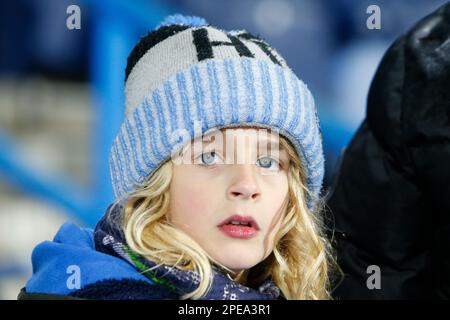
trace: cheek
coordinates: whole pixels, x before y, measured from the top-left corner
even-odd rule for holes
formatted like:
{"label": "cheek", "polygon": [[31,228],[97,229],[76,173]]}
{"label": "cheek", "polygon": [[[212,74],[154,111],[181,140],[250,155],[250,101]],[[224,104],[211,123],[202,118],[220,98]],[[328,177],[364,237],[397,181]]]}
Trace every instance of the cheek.
{"label": "cheek", "polygon": [[208,203],[210,188],[207,187],[207,184],[195,184],[191,182],[194,180],[187,177],[181,176],[173,179],[170,189],[170,217],[176,221],[182,222],[185,224],[191,221],[197,221],[202,217],[207,216],[207,212],[208,206],[205,206],[205,203]]}
{"label": "cheek", "polygon": [[275,237],[280,229],[282,225],[283,220],[286,210],[286,205],[281,205],[275,209],[273,210],[277,212],[276,213],[272,215],[269,228],[266,235],[265,236],[264,244],[265,242],[264,249],[264,259],[269,256],[276,244],[275,243]]}
{"label": "cheek", "polygon": [[270,190],[271,195],[267,201],[266,206],[267,210],[267,214],[269,221],[269,229],[266,235],[266,240],[270,245],[270,250],[273,246],[274,237],[277,233],[281,227],[284,215],[286,214],[287,206],[289,198],[288,193],[288,183],[287,178],[281,176],[277,183],[271,185],[275,187]]}
{"label": "cheek", "polygon": [[173,201],[178,212],[179,211],[184,212],[195,215],[201,215],[202,211],[206,211],[205,203],[207,203],[207,198],[204,191],[192,187],[187,189],[182,192],[177,192],[173,197]]}
{"label": "cheek", "polygon": [[273,180],[268,181],[266,185],[268,186],[265,192],[268,196],[267,196],[266,200],[268,200],[268,204],[272,209],[271,211],[274,215],[276,210],[277,212],[283,204],[283,202],[287,199],[288,193],[288,177],[284,174],[279,176],[275,176],[271,178]]}

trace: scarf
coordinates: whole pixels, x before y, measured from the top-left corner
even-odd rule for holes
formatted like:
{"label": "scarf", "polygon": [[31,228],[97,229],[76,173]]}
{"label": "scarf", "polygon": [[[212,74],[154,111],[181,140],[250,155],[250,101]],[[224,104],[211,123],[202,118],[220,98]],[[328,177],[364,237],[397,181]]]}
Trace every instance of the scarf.
{"label": "scarf", "polygon": [[[129,247],[126,243],[124,235],[117,223],[122,218],[120,214],[122,207],[118,205],[111,210],[111,205],[108,209],[106,213],[96,226],[94,233],[95,246],[96,250],[122,259],[128,262],[142,274],[148,278],[158,286],[158,290],[163,290],[170,291],[174,297],[182,298],[181,296],[194,290],[199,286],[200,281],[200,277],[198,273],[193,271],[185,271],[172,266],[162,265],[158,265],[134,252]],[[213,265],[212,284],[210,290],[200,299],[205,300],[275,300],[280,298],[280,290],[271,279],[266,280],[262,283],[256,289],[242,285],[233,280],[228,274]]]}

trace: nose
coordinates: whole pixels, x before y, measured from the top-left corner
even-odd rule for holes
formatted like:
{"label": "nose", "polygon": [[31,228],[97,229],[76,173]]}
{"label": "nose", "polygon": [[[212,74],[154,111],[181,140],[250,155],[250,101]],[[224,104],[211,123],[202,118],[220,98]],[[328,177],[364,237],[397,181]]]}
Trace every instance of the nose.
{"label": "nose", "polygon": [[233,169],[235,172],[233,181],[228,190],[228,195],[231,200],[238,199],[247,199],[256,200],[261,196],[261,192],[256,179],[253,165],[241,164],[243,165],[232,165]]}

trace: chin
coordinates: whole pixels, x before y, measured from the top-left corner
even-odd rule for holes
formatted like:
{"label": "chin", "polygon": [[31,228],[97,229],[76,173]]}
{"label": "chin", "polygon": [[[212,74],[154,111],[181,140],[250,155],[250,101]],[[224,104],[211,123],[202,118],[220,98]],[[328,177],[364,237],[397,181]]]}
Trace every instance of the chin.
{"label": "chin", "polygon": [[225,266],[231,270],[235,272],[239,272],[243,270],[249,269],[253,267],[259,263],[259,259],[240,259],[239,257],[233,256],[229,256],[231,257],[223,257],[219,260],[221,264]]}

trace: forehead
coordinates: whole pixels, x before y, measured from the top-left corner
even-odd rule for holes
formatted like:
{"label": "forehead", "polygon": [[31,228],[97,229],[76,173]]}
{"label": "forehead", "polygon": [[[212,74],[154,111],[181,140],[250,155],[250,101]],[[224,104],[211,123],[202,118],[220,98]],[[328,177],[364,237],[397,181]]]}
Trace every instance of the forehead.
{"label": "forehead", "polygon": [[218,130],[217,129],[210,131],[206,132],[203,136],[198,138],[204,142],[222,142],[222,140],[225,145],[227,140],[233,140],[233,142],[238,142],[242,141],[251,142],[256,142],[259,144],[269,144],[273,146],[279,146],[280,142],[280,137],[278,132],[266,128],[250,127],[239,127],[237,128],[225,128]]}
{"label": "forehead", "polygon": [[205,133],[204,135],[192,140],[191,148],[198,150],[206,150],[211,151],[215,149],[224,152],[234,150],[238,152],[246,150],[253,152],[275,152],[274,155],[279,154],[283,156],[287,156],[287,151],[280,139],[281,137],[277,131],[266,128],[254,127],[235,127],[231,128],[214,129]]}
{"label": "forehead", "polygon": [[244,156],[269,153],[273,157],[289,158],[289,152],[277,130],[272,130],[267,128],[253,127],[234,127],[232,128],[225,128],[219,129],[215,128],[207,131],[202,135],[192,140],[190,144],[186,144],[180,155],[186,156],[187,161],[193,160],[190,158],[205,152],[217,151],[233,160],[237,155],[238,159]]}

